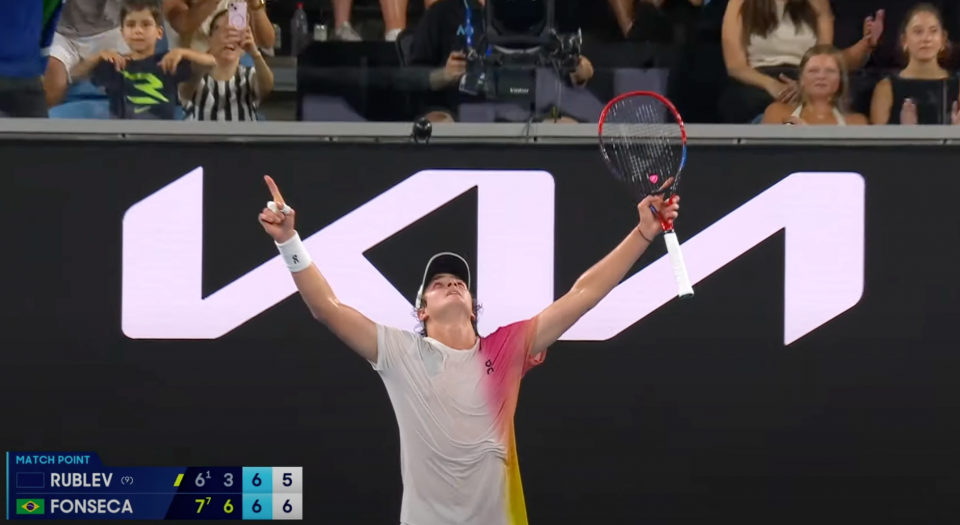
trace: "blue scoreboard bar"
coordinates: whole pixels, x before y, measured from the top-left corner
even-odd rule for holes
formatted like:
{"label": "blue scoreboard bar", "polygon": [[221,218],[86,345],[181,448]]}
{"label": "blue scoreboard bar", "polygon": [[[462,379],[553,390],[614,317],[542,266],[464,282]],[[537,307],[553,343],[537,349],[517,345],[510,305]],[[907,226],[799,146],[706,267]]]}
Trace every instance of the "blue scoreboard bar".
{"label": "blue scoreboard bar", "polygon": [[106,467],[95,452],[6,452],[6,519],[11,520],[74,519],[85,520],[303,520],[303,467]]}

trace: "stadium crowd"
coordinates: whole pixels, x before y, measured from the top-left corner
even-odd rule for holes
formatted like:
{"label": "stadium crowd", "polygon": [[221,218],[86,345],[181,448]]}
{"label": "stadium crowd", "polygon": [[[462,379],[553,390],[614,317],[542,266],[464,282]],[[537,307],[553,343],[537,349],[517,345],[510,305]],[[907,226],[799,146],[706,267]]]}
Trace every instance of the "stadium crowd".
{"label": "stadium crowd", "polygon": [[[960,124],[960,92],[950,40],[960,21],[958,0],[925,3],[903,0],[557,0],[557,24],[560,31],[584,30],[583,52],[567,71],[546,71],[547,79],[560,87],[557,95],[535,110],[558,122],[594,121],[596,111],[577,104],[578,97],[603,102],[636,84],[603,80],[601,71],[663,71],[657,88],[671,99],[688,122],[750,123],[808,125],[907,124]],[[262,121],[261,104],[275,88],[271,61],[296,5],[289,0],[199,0],[0,0],[0,117],[30,117]],[[322,45],[367,45],[371,39],[397,49],[398,67],[425,70],[423,90],[402,100],[406,116],[425,116],[433,122],[463,121],[464,107],[487,102],[482,95],[463,88],[468,71],[467,48],[483,48],[485,0],[427,0],[416,6],[404,0],[379,0],[382,25],[373,39],[355,26],[353,0],[331,0],[330,40]],[[515,117],[498,107],[490,121],[532,120],[530,112]],[[231,18],[230,3],[246,4],[242,25]],[[323,67],[301,60],[301,67]]]}

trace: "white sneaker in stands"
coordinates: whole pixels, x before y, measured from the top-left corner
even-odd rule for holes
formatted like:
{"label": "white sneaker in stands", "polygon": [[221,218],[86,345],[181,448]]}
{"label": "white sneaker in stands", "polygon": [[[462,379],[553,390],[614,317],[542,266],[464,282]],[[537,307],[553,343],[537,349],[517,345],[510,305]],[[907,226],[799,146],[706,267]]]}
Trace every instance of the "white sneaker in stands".
{"label": "white sneaker in stands", "polygon": [[349,22],[347,22],[335,29],[334,39],[347,42],[358,42],[362,41],[362,38]]}

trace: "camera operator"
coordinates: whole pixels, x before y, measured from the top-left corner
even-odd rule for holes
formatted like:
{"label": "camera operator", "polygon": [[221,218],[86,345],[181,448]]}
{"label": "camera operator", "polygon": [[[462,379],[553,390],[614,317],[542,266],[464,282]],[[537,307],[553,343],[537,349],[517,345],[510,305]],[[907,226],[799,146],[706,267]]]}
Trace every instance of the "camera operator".
{"label": "camera operator", "polygon": [[[410,65],[414,67],[431,68],[429,82],[431,93],[425,95],[421,114],[432,123],[456,122],[457,107],[463,102],[480,102],[486,100],[483,95],[474,95],[462,92],[459,87],[468,67],[468,56],[471,51],[482,54],[486,50],[484,0],[438,0],[425,13],[416,30],[412,47]],[[574,72],[569,75],[570,86],[583,87],[593,75],[593,66],[587,58],[581,56]],[[561,116],[555,120],[559,122],[577,122],[568,116],[562,116],[562,108],[556,108]]]}

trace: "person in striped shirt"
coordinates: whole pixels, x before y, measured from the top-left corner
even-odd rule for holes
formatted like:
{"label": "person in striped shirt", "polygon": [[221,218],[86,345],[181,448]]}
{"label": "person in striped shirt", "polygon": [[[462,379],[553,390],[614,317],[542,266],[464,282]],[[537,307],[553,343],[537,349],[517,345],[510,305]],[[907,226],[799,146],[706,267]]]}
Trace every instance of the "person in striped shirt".
{"label": "person in striped shirt", "polygon": [[[215,14],[211,22],[210,54],[214,57],[216,64],[211,71],[194,82],[182,85],[180,92],[187,120],[240,121],[258,121],[257,111],[261,100],[272,91],[274,83],[273,74],[259,50],[250,27],[238,28],[231,25],[225,9]],[[244,51],[254,59],[254,67],[247,67],[240,64],[241,55]]]}

